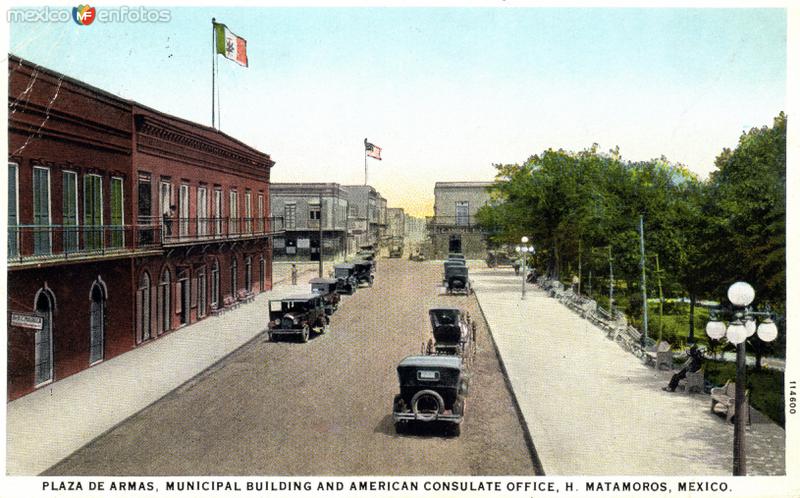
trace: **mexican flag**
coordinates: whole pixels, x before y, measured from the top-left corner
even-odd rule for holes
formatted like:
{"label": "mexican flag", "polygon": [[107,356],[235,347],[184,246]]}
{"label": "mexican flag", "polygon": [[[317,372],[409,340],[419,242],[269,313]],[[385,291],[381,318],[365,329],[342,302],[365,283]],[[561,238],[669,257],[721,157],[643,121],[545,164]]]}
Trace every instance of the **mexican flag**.
{"label": "mexican flag", "polygon": [[234,61],[247,68],[248,64],[246,45],[246,40],[236,35],[232,32],[223,24],[213,23],[216,45],[216,53],[220,54],[229,59]]}

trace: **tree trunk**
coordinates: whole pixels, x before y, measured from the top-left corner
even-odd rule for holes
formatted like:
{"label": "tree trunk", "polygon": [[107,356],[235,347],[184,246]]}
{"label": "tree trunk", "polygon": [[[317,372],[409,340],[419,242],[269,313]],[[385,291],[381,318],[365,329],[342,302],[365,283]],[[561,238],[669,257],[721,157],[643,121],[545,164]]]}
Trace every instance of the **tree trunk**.
{"label": "tree trunk", "polygon": [[689,327],[688,341],[690,344],[695,342],[694,333],[694,319],[696,298],[696,294],[690,294]]}

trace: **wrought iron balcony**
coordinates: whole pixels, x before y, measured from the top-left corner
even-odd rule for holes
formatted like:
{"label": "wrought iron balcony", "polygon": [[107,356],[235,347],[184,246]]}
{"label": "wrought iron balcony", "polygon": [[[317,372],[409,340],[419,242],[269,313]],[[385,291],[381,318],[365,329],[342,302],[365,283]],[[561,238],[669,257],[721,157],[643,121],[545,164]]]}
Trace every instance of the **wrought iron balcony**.
{"label": "wrought iron balcony", "polygon": [[161,217],[151,217],[139,220],[136,225],[13,225],[9,227],[8,246],[8,264],[10,268],[88,259],[100,259],[134,255],[159,254],[166,247],[211,241],[221,241],[262,237],[280,233],[283,229],[283,217],[259,218],[194,218],[188,219]]}
{"label": "wrought iron balcony", "polygon": [[480,231],[481,228],[476,217],[467,215],[463,216],[440,216],[426,217],[426,229],[432,233],[459,232],[463,232]]}

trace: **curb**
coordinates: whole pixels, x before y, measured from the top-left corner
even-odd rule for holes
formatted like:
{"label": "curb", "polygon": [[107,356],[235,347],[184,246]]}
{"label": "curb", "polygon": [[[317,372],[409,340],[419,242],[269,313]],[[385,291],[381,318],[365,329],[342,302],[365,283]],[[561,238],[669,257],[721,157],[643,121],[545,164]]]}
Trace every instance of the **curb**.
{"label": "curb", "polygon": [[532,462],[536,471],[537,475],[542,476],[546,475],[543,465],[536,450],[529,428],[510,380],[505,364],[495,341],[491,327],[486,317],[478,296],[475,295],[478,306],[487,328],[495,353],[497,359],[502,371],[505,384],[512,397],[515,412],[522,426],[524,438],[530,454]]}

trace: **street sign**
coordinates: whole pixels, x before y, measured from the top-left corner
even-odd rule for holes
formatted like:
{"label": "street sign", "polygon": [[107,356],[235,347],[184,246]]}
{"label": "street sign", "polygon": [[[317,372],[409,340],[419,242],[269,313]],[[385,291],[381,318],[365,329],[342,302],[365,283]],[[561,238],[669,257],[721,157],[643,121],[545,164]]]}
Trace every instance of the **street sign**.
{"label": "street sign", "polygon": [[36,330],[41,330],[43,327],[43,318],[37,315],[28,313],[23,313],[11,312],[11,326]]}

